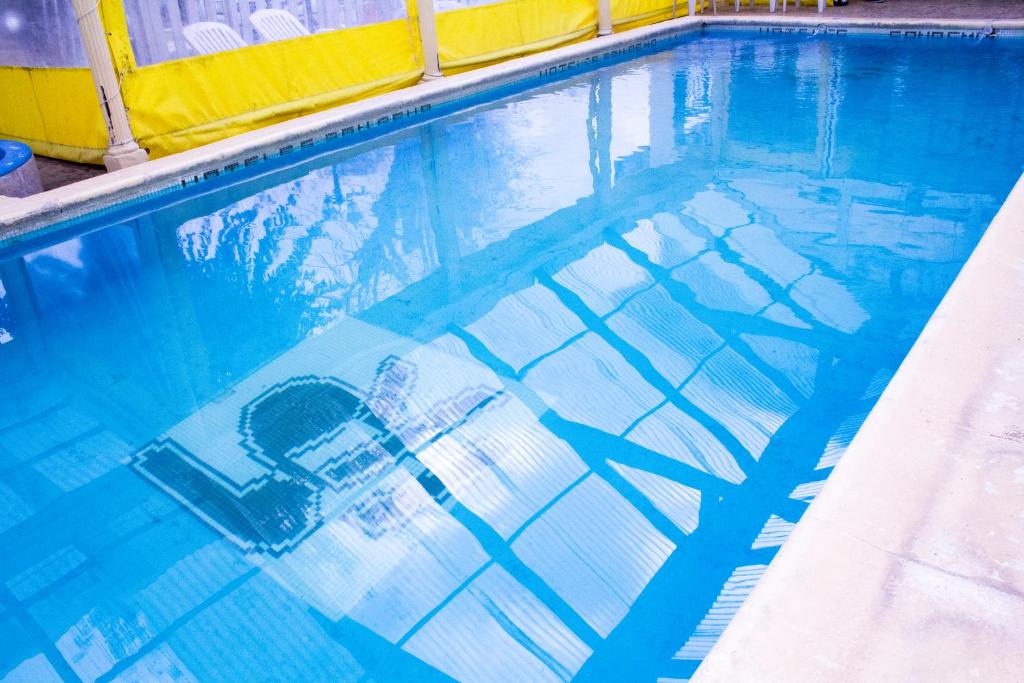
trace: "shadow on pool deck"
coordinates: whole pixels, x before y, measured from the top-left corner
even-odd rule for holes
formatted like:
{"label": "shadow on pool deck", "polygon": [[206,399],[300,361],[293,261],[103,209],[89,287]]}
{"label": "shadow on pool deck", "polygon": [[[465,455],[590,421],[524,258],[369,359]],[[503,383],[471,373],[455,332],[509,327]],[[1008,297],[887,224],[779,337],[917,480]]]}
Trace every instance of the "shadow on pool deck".
{"label": "shadow on pool deck", "polygon": [[104,167],[100,166],[81,164],[37,155],[36,160],[44,190],[48,190],[61,187],[105,173]]}

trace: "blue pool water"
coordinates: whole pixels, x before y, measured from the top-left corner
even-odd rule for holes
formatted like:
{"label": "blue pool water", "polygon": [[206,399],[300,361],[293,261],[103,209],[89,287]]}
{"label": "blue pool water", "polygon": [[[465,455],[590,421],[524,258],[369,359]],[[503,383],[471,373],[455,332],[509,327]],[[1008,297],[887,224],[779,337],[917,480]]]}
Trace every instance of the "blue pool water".
{"label": "blue pool water", "polygon": [[683,39],[668,49],[553,82],[227,185],[193,188],[28,248],[9,246],[0,259],[0,673],[4,680],[315,681],[651,681],[689,678],[819,489],[1020,174],[1024,157],[1024,45],[1013,40],[904,40],[886,36],[780,37],[722,31]]}

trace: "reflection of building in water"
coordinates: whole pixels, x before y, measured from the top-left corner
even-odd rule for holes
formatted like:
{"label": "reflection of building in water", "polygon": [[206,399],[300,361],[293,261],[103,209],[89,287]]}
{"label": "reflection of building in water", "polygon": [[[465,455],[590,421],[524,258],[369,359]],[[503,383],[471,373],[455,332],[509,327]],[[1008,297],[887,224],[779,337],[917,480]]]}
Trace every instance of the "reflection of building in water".
{"label": "reflection of building in water", "polygon": [[304,305],[302,328],[319,331],[345,313],[356,313],[394,294],[436,269],[438,260],[434,238],[423,216],[423,195],[409,193],[418,183],[402,185],[419,171],[409,139],[394,145],[371,149],[324,168],[315,168],[293,180],[249,195],[211,214],[185,219],[177,230],[177,239],[187,260],[216,276],[228,269],[236,270],[245,287],[269,291],[284,304],[299,295]]}

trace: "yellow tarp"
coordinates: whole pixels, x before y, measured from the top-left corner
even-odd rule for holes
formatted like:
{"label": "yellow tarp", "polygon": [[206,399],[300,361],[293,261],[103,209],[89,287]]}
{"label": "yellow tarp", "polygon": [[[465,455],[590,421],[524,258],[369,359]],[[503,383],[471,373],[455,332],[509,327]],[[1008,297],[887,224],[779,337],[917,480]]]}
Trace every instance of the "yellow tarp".
{"label": "yellow tarp", "polygon": [[590,38],[597,34],[597,0],[505,0],[481,6],[442,12],[436,15],[440,65],[445,73],[450,74]]}
{"label": "yellow tarp", "polygon": [[[688,16],[688,0],[678,0],[675,4],[670,0],[612,0],[611,12],[613,25],[616,31],[622,31],[675,18]],[[736,0],[718,0],[718,12],[722,14],[734,13]],[[702,2],[705,13],[711,13],[712,0],[696,0],[695,7],[697,13],[701,12]],[[802,0],[801,7],[817,7],[817,0]],[[770,0],[755,0],[755,5],[764,6],[770,5]],[[749,6],[750,0],[741,0],[741,9]],[[777,11],[781,12],[783,0],[777,0]],[[790,7],[795,6],[795,0],[790,0]],[[826,4],[832,6],[832,0],[827,0]]]}
{"label": "yellow tarp", "polygon": [[291,40],[261,44],[215,54],[185,58],[137,68],[131,49],[121,0],[102,0],[103,16],[132,129],[141,146],[148,149],[152,157],[160,157],[305,114],[315,112],[417,82],[423,74],[418,35],[413,18],[317,34]]}
{"label": "yellow tarp", "polygon": [[35,153],[86,163],[102,163],[102,156],[108,146],[108,137],[91,74],[88,69],[72,68],[37,68],[0,66],[0,137],[16,140],[29,145]]}
{"label": "yellow tarp", "polygon": [[[688,14],[688,0],[678,0],[675,4],[670,0],[612,0],[611,8],[612,22],[616,31],[628,30],[640,26],[685,16]],[[699,0],[696,5],[699,11],[700,4]]]}

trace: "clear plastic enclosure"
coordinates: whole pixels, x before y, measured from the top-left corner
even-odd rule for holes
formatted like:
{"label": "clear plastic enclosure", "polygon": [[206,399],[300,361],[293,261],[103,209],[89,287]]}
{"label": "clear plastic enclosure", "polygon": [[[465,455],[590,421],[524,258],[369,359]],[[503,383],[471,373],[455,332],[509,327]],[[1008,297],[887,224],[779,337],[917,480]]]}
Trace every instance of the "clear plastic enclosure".
{"label": "clear plastic enclosure", "polygon": [[87,60],[81,40],[71,0],[3,0],[0,4],[0,65],[31,67],[87,67]]}
{"label": "clear plastic enclosure", "polygon": [[501,0],[434,0],[435,12],[442,12],[491,4],[503,1]]}
{"label": "clear plastic enclosure", "polygon": [[301,37],[317,33],[406,18],[405,0],[124,0],[131,41],[138,65],[143,66],[169,60],[233,49],[249,45]]}

